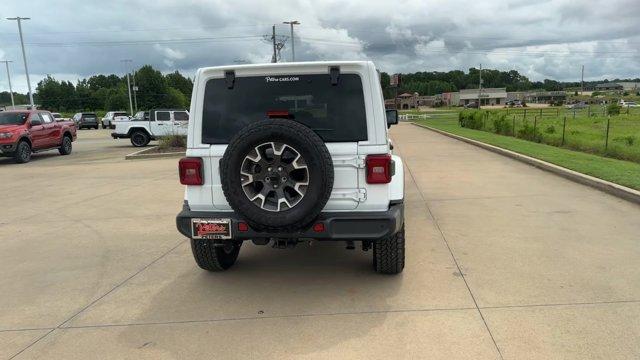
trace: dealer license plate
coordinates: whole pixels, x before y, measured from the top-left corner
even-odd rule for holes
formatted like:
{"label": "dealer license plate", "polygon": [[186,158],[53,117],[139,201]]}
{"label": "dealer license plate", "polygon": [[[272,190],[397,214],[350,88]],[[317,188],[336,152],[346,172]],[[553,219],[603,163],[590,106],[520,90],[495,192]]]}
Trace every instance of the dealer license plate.
{"label": "dealer license plate", "polygon": [[192,239],[232,239],[231,226],[231,219],[204,219],[196,218],[192,220]]}

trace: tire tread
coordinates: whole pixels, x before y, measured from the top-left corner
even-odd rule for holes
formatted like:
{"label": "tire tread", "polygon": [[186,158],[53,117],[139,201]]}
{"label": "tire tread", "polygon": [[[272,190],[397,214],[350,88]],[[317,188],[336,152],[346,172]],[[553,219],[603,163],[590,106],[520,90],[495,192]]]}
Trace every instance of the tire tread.
{"label": "tire tread", "polygon": [[393,236],[374,242],[374,268],[378,273],[387,274],[397,274],[403,271],[405,263],[405,233],[404,227]]}

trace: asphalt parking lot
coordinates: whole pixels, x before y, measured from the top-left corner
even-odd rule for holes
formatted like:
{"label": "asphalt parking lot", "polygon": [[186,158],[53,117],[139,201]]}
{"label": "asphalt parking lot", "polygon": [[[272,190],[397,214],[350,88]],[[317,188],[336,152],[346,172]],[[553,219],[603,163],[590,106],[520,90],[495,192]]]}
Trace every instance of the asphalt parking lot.
{"label": "asphalt parking lot", "polygon": [[206,273],[195,266],[187,240],[176,232],[174,218],[181,206],[183,190],[177,179],[177,159],[124,161],[124,155],[135,150],[126,140],[112,141],[107,130],[82,130],[69,157],[52,152],[35,155],[31,163],[17,166],[8,159],[0,159],[3,206],[0,231],[0,358],[43,359],[133,358],[138,359],[179,358],[319,358],[540,359],[638,359],[640,355],[640,207],[633,204],[520,163],[409,124],[401,124],[391,130],[397,152],[404,157],[406,181],[407,266],[400,276],[380,276],[371,270],[370,253],[345,250],[342,244],[316,244],[283,251],[245,243],[235,268],[223,274]]}

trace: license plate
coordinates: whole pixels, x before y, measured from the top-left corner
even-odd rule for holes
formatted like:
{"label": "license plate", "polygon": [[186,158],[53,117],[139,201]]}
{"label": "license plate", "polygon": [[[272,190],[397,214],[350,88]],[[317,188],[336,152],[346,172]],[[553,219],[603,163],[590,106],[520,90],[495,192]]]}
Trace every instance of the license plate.
{"label": "license plate", "polygon": [[192,219],[192,239],[232,239],[231,226],[231,219]]}

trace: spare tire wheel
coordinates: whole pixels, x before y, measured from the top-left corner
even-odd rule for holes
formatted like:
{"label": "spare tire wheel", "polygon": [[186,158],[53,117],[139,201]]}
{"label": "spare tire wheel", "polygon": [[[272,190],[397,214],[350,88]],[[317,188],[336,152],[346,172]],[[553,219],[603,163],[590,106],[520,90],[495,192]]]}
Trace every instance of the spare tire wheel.
{"label": "spare tire wheel", "polygon": [[333,187],[334,171],[331,156],[322,139],[312,130],[306,126],[292,120],[284,119],[265,119],[242,128],[231,140],[220,162],[220,172],[222,189],[229,204],[237,212],[256,230],[267,231],[292,231],[307,227],[319,215],[329,198]]}

